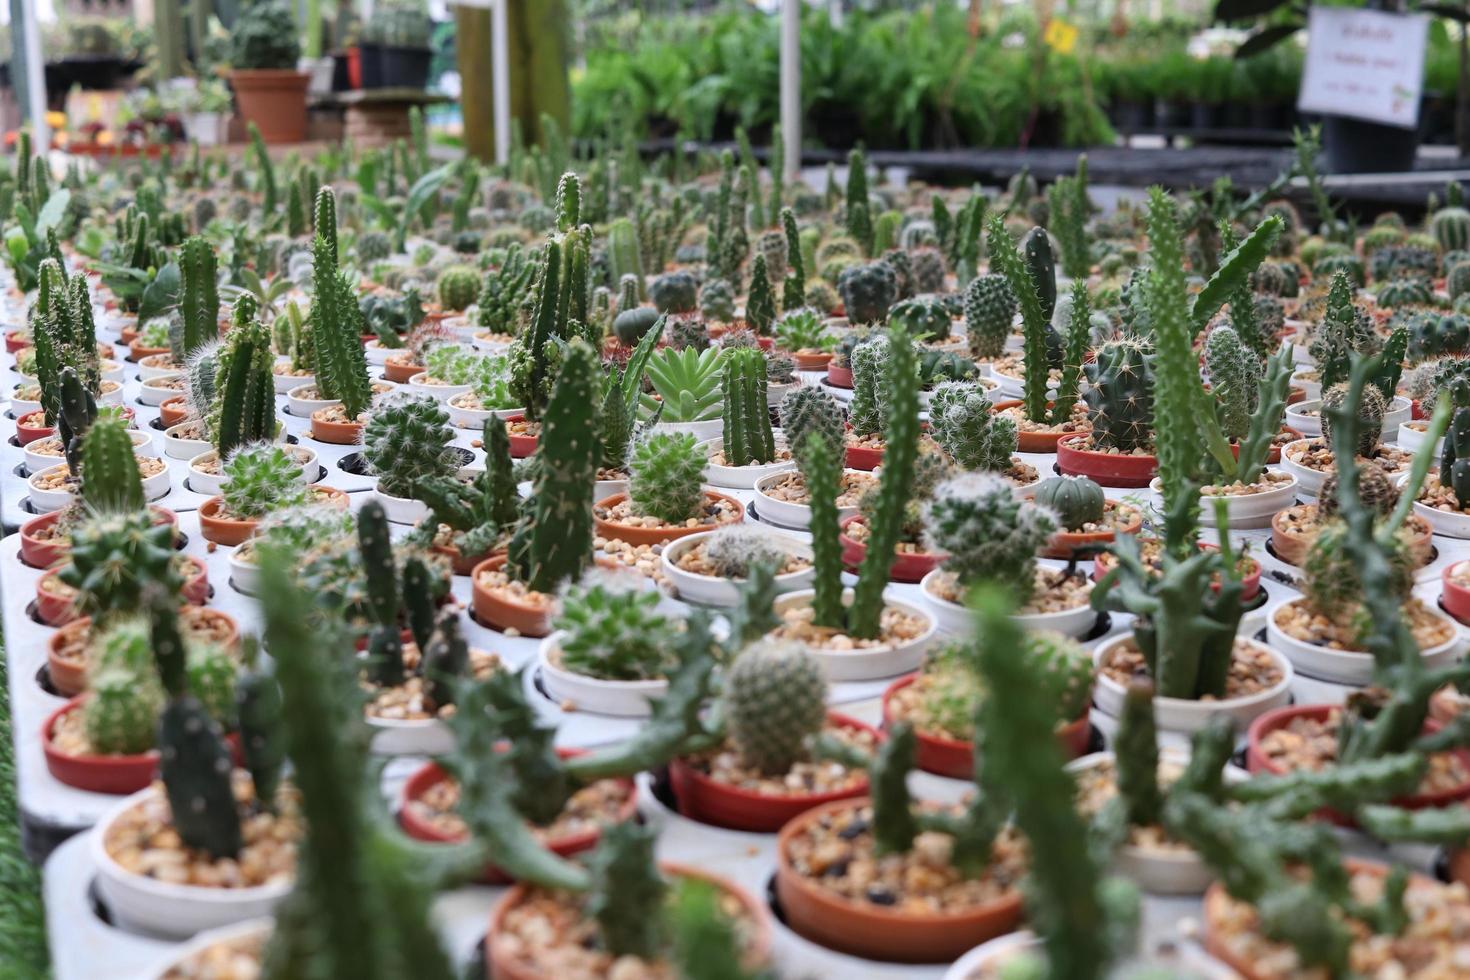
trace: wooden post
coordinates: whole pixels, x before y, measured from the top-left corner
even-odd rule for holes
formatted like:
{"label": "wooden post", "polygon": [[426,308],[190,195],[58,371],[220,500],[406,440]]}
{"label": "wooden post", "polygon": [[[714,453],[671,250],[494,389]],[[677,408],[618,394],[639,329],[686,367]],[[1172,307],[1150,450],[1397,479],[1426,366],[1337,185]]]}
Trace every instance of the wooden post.
{"label": "wooden post", "polygon": [[457,65],[461,81],[460,103],[462,112],[466,152],[485,163],[494,159],[494,138],[492,108],[492,84],[490,55],[491,33],[491,11],[479,7],[455,6]]}
{"label": "wooden post", "polygon": [[556,120],[565,136],[569,129],[570,115],[569,56],[568,35],[570,20],[565,0],[505,0],[507,6],[510,61],[510,91],[512,116],[520,121],[523,132],[540,141],[543,137],[540,121],[543,112]]}

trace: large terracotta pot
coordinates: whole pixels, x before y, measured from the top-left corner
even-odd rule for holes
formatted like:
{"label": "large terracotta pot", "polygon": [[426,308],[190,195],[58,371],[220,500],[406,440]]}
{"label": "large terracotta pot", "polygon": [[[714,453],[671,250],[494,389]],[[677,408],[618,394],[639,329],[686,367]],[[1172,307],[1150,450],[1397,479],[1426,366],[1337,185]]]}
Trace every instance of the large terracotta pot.
{"label": "large terracotta pot", "polygon": [[821,888],[797,872],[788,857],[791,841],[809,824],[831,812],[865,805],[867,799],[840,800],[809,810],[788,822],[778,837],[775,891],[788,925],[799,934],[833,950],[876,960],[919,963],[950,962],[980,943],[1017,928],[1023,914],[1022,895],[1017,886],[996,900],[982,906],[944,913],[916,912],[849,901]]}
{"label": "large terracotta pot", "polygon": [[484,560],[472,569],[470,575],[472,586],[472,607],[475,615],[482,624],[498,630],[514,629],[522,636],[538,638],[551,634],[552,606],[542,607],[516,601],[504,595],[484,589],[478,584],[481,572],[501,569],[508,560],[506,555],[498,554]]}
{"label": "large terracotta pot", "polygon": [[[669,764],[670,778],[679,813],[698,821],[727,829],[761,833],[774,833],[794,817],[807,810],[829,802],[867,796],[868,784],[865,778],[848,789],[825,793],[766,794],[721,782],[677,758]],[[876,729],[854,718],[835,712],[828,712],[828,723],[844,728],[870,732],[877,740],[883,737]]]}
{"label": "large terracotta pot", "polygon": [[244,69],[228,72],[240,113],[248,121],[256,124],[264,141],[271,144],[303,142],[306,135],[306,96],[311,74],[290,69]]}
{"label": "large terracotta pot", "polygon": [[197,513],[199,518],[201,534],[207,541],[230,547],[238,546],[251,537],[259,524],[259,520],[238,520],[218,517],[218,513],[223,503],[223,496],[218,495],[211,497],[199,506]]}

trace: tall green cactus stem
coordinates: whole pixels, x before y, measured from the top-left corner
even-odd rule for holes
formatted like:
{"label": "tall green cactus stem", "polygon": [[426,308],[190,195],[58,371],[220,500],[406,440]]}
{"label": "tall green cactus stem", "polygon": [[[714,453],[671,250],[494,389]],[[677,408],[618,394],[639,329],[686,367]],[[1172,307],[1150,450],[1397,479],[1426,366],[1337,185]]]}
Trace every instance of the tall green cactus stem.
{"label": "tall green cactus stem", "polygon": [[884,604],[882,597],[900,535],[904,507],[909,498],[919,437],[918,368],[912,339],[902,330],[890,331],[884,385],[889,399],[884,436],[885,449],[878,493],[878,504],[868,519],[868,536],[865,553],[859,569],[847,631],[853,638],[868,639],[877,638]]}
{"label": "tall green cactus stem", "polygon": [[216,859],[238,857],[243,844],[240,819],[231,784],[232,765],[229,750],[216,724],[198,700],[188,694],[172,699],[160,718],[158,731],[159,771],[169,801],[173,828],[185,846],[205,853]]}
{"label": "tall green cactus stem", "polygon": [[138,508],[111,513],[99,512],[84,521],[72,532],[70,560],[58,573],[61,581],[77,590],[76,606],[79,613],[91,617],[95,628],[101,628],[120,616],[138,614],[150,589],[162,589],[176,601],[181,583],[174,565],[173,526],[166,524],[154,525],[148,511]]}
{"label": "tall green cactus stem", "polygon": [[614,282],[622,283],[626,278],[631,276],[636,286],[636,296],[641,299],[643,291],[643,272],[636,229],[631,220],[627,218],[618,218],[611,223],[608,232],[608,259],[611,277]]}
{"label": "tall green cactus stem", "polygon": [[866,171],[867,161],[861,148],[854,148],[848,155],[848,177],[845,189],[845,221],[847,232],[863,249],[865,254],[872,256],[874,231],[872,221]]}
{"label": "tall green cactus stem", "polygon": [[86,433],[97,417],[98,412],[96,402],[91,391],[84,386],[75,368],[68,366],[60,371],[60,395],[57,428],[70,475],[74,478],[80,478],[83,441]]}
{"label": "tall green cactus stem", "polygon": [[1455,410],[1444,440],[1439,476],[1440,484],[1451,489],[1461,510],[1470,505],[1470,409],[1460,408]]}
{"label": "tall green cactus stem", "polygon": [[1396,394],[1408,348],[1409,332],[1407,328],[1401,327],[1392,333],[1379,352],[1380,367],[1370,381],[1381,391],[1386,403],[1391,403]]}
{"label": "tall green cactus stem", "polygon": [[272,370],[274,362],[268,330],[255,318],[253,301],[243,297],[236,305],[233,325],[216,358],[217,394],[211,414],[211,434],[221,459],[225,459],[239,447],[257,442],[270,442],[275,438],[276,428],[274,383]]}
{"label": "tall green cactus stem", "polygon": [[724,360],[722,382],[724,405],[723,447],[726,465],[733,466],[772,463],[775,458],[775,446],[766,393],[766,367],[764,354],[757,348],[730,350]]}
{"label": "tall green cactus stem", "polygon": [[[1243,242],[1235,244],[1234,231],[1227,226],[1221,228],[1222,241],[1231,249],[1202,289],[1195,297],[1190,308],[1191,336],[1198,335],[1226,302],[1230,302],[1232,319],[1242,319],[1252,304],[1249,284],[1251,275],[1270,254],[1272,248],[1286,227],[1279,215],[1267,215]],[[1269,338],[1261,337],[1259,355],[1264,356],[1269,346]],[[1246,331],[1242,330],[1242,339],[1255,348],[1255,339]]]}
{"label": "tall green cactus stem", "polygon": [[218,337],[218,324],[220,303],[217,287],[217,258],[213,248],[207,240],[197,236],[186,240],[180,248],[178,260],[182,281],[179,310],[183,321],[183,340],[180,350],[174,351],[175,359],[180,362],[184,361],[205,343]]}
{"label": "tall green cactus stem", "polygon": [[1073,281],[1068,327],[1064,340],[1062,364],[1056,392],[1047,418],[1051,425],[1060,426],[1069,421],[1078,400],[1085,359],[1091,337],[1091,310],[1085,278]]}
{"label": "tall green cactus stem", "polygon": [[426,651],[435,626],[435,598],[430,571],[423,558],[416,554],[410,554],[403,562],[401,593],[404,617],[413,639],[420,651]]}
{"label": "tall green cactus stem", "polygon": [[582,340],[571,340],[543,417],[541,465],[533,490],[532,519],[524,565],[516,569],[519,577],[534,591],[551,592],[563,582],[575,579],[592,559],[592,497],[600,451],[595,418],[599,365],[597,354]]}
{"label": "tall green cactus stem", "polygon": [[1037,227],[1028,232],[1022,240],[1021,249],[1030,279],[1037,287],[1042,312],[1049,324],[1054,316],[1057,293],[1056,274],[1056,260],[1052,250],[1050,237],[1044,229]]}
{"label": "tall green cactus stem", "polygon": [[316,203],[316,234],[312,245],[314,297],[311,310],[312,334],[316,349],[317,387],[328,397],[340,399],[348,420],[354,420],[368,408],[372,394],[364,350],[360,338],[362,317],[351,285],[338,268],[338,257],[335,196],[328,186],[318,192]]}
{"label": "tall green cactus stem", "polygon": [[1091,386],[1084,396],[1088,406],[1093,438],[1098,444],[1125,452],[1148,449],[1152,446],[1155,411],[1155,384],[1152,357],[1145,348],[1135,341],[1119,340],[1108,343],[1098,350],[1094,362],[1083,367]]}
{"label": "tall green cactus stem", "polygon": [[1030,270],[1007,231],[1001,214],[992,214],[989,219],[988,235],[991,269],[1006,277],[1018,301],[1021,313],[1025,370],[1022,406],[1026,419],[1045,424],[1048,375],[1046,353],[1046,330],[1050,317],[1044,312],[1040,285],[1032,277]]}
{"label": "tall green cactus stem", "polygon": [[261,210],[268,220],[274,220],[278,201],[278,191],[273,164],[258,128],[253,121],[246,124],[251,149],[255,158],[256,171],[259,177],[259,187],[263,195]]}
{"label": "tall green cactus stem", "polygon": [[603,828],[600,844],[588,861],[592,885],[585,911],[597,921],[603,944],[614,957],[634,956],[651,961],[661,955],[666,941],[663,903],[669,887],[659,872],[654,857],[655,829],[630,820]]}
{"label": "tall green cactus stem", "polygon": [[763,254],[757,253],[752,262],[750,283],[747,297],[745,313],[746,322],[761,336],[768,336],[776,316],[775,299],[767,273],[766,260]]}
{"label": "tall green cactus stem", "polygon": [[[794,213],[790,207],[781,208],[781,219],[787,246],[786,258],[787,272],[783,284],[782,309],[788,312],[799,308],[805,304],[806,279],[806,271],[799,234]],[[775,184],[779,188],[780,183],[779,174]]]}
{"label": "tall green cactus stem", "polygon": [[105,514],[122,514],[141,510],[147,505],[132,441],[128,434],[127,424],[121,417],[107,417],[96,420],[87,431],[83,441],[81,456],[81,496],[84,503],[94,512]]}
{"label": "tall green cactus stem", "polygon": [[449,607],[431,621],[432,629],[421,647],[424,652],[420,667],[426,693],[437,708],[454,703],[457,685],[467,673],[469,665],[469,649],[460,629],[458,612]]}
{"label": "tall green cactus stem", "polygon": [[849,419],[854,435],[860,438],[879,434],[883,427],[883,409],[885,405],[883,386],[890,343],[887,334],[878,334],[858,344],[852,351],[850,357],[853,379],[853,398],[849,405]]}
{"label": "tall green cactus stem", "polygon": [[841,576],[842,564],[837,499],[839,495],[843,470],[841,442],[833,442],[827,434],[819,430],[808,431],[793,447],[809,498],[814,572],[813,614],[816,625],[841,629],[844,625]]}
{"label": "tall green cactus stem", "polygon": [[1153,704],[1153,689],[1151,683],[1134,681],[1127,690],[1122,708],[1114,750],[1119,795],[1123,802],[1128,823],[1133,826],[1144,827],[1156,825],[1161,821],[1164,799],[1158,780],[1159,754]]}
{"label": "tall green cactus stem", "polygon": [[558,230],[564,233],[576,228],[581,223],[581,194],[580,183],[576,174],[572,172],[562,174],[558,184],[555,206],[556,223]]}
{"label": "tall green cactus stem", "polygon": [[1074,176],[1058,178],[1048,190],[1047,198],[1050,212],[1049,227],[1054,231],[1061,249],[1062,268],[1065,275],[1074,280],[1083,280],[1089,275],[1092,265],[1086,227],[1091,208],[1087,193],[1087,154],[1079,154]]}
{"label": "tall green cactus stem", "polygon": [[1204,357],[1216,403],[1216,412],[1222,430],[1228,438],[1238,441],[1246,436],[1256,404],[1259,380],[1263,375],[1262,366],[1253,351],[1249,350],[1232,327],[1222,324],[1211,331],[1206,338]]}
{"label": "tall green cactus stem", "polygon": [[[279,688],[273,676],[253,667],[240,676],[236,685],[236,705],[242,761],[245,769],[250,773],[257,799],[264,808],[272,809],[284,760],[284,748],[281,730],[281,697]],[[246,642],[253,645],[256,641],[252,635]]]}
{"label": "tall green cactus stem", "polygon": [[907,777],[914,764],[916,749],[916,738],[913,727],[909,722],[903,721],[890,726],[887,739],[881,743],[869,768],[873,815],[873,832],[876,852],[879,856],[905,853],[911,850],[920,828],[911,806],[911,799],[907,785]]}
{"label": "tall green cactus stem", "polygon": [[1351,303],[1355,288],[1347,275],[1341,272],[1333,276],[1326,303],[1326,309],[1310,347],[1311,354],[1318,362],[1322,390],[1326,391],[1345,381],[1350,370],[1352,353],[1370,353],[1376,344],[1377,339],[1370,322]]}
{"label": "tall green cactus stem", "polygon": [[359,511],[357,523],[357,537],[366,586],[367,609],[372,621],[368,651],[372,677],[378,684],[391,687],[403,683],[404,671],[399,621],[399,593],[397,569],[392,547],[387,516],[382,504],[370,499]]}
{"label": "tall green cactus stem", "polygon": [[1264,374],[1257,383],[1256,406],[1244,439],[1240,442],[1238,454],[1234,458],[1235,469],[1225,468],[1225,472],[1241,483],[1248,484],[1256,482],[1265,468],[1273,442],[1279,433],[1290,389],[1290,378],[1295,368],[1291,344],[1286,344],[1269,358]]}

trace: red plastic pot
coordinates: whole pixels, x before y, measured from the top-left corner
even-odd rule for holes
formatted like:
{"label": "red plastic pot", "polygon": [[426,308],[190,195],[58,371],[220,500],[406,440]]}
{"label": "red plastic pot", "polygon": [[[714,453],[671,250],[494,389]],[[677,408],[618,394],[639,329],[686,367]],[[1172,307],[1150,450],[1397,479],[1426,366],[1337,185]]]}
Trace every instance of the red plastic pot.
{"label": "red plastic pot", "polygon": [[56,511],[38,517],[26,522],[20,529],[21,539],[20,554],[24,562],[34,568],[47,569],[65,557],[69,550],[69,540],[40,539],[33,536],[39,531],[57,522],[64,512]]}
{"label": "red plastic pot", "polygon": [[[418,840],[434,843],[456,843],[465,839],[465,835],[447,833],[417,816],[408,804],[422,797],[434,786],[450,778],[449,774],[431,761],[410,776],[401,793],[398,814],[399,824],[408,836]],[[600,827],[545,841],[546,848],[562,857],[568,857],[588,850],[595,846],[600,837]],[[630,792],[617,817],[617,822],[625,822],[636,818],[637,796],[636,784],[630,779],[621,779]],[[502,885],[513,883],[515,879],[493,865],[487,865],[480,879],[483,884]],[[557,748],[559,758],[568,759],[583,754],[585,749]]]}
{"label": "red plastic pot", "polygon": [[[719,782],[678,758],[669,764],[671,785],[681,814],[697,821],[728,829],[770,834],[781,829],[789,820],[810,809],[834,801],[865,796],[868,791],[867,780],[861,780],[848,789],[824,793],[784,794],[780,795],[764,794]],[[834,712],[828,712],[828,722],[844,728],[868,732],[876,738],[883,738],[878,730],[851,717]]]}
{"label": "red plastic pot", "polygon": [[1157,457],[1150,455],[1127,455],[1099,452],[1078,448],[1073,444],[1083,437],[1073,435],[1056,442],[1058,470],[1065,475],[1086,476],[1105,486],[1132,488],[1147,487],[1157,473]]}
{"label": "red plastic pot", "polygon": [[15,330],[5,332],[5,349],[7,353],[14,354],[23,349],[32,345],[32,341],[23,335],[21,331]]}
{"label": "red plastic pot", "polygon": [[[1080,434],[1076,431],[1060,431],[1056,432],[1038,431],[1029,431],[1017,426],[1018,451],[1030,453],[1057,453],[1059,440]],[[1017,399],[998,401],[991,410],[997,413],[1013,407],[1021,406],[1023,402]]]}
{"label": "red plastic pot", "polygon": [[[915,764],[924,771],[951,778],[968,779],[974,775],[972,743],[929,734],[915,726],[916,746]],[[1068,759],[1077,758],[1086,752],[1090,737],[1090,720],[1087,712],[1079,718],[1057,729],[1056,736]],[[887,730],[894,721],[890,704],[898,691],[915,683],[918,678],[916,674],[900,678],[889,685],[882,697],[883,729]]]}
{"label": "red plastic pot", "polygon": [[845,449],[845,466],[849,468],[870,471],[876,469],[882,462],[884,452],[883,448],[874,448],[861,446],[847,445]]}
{"label": "red plastic pot", "polygon": [[1444,568],[1441,576],[1442,586],[1441,604],[1445,611],[1462,624],[1470,625],[1470,589],[1453,581],[1452,574],[1455,569],[1465,562],[1458,562]]}
{"label": "red plastic pot", "polygon": [[[523,435],[518,435],[514,433],[508,433],[509,444],[512,458],[518,459],[530,457],[535,452],[539,442],[539,436]],[[525,420],[525,413],[515,413],[502,420],[506,423]]]}
{"label": "red plastic pot", "polygon": [[188,410],[184,396],[180,395],[168,397],[160,406],[160,422],[166,429],[187,420]]}
{"label": "red plastic pot", "polygon": [[830,361],[827,368],[826,381],[833,387],[848,389],[853,389],[853,377],[851,367],[841,367]]}
{"label": "red plastic pot", "polygon": [[[157,750],[135,755],[70,755],[54,750],[51,735],[61,716],[81,708],[87,696],[83,694],[72,698],[45,719],[41,730],[43,753],[48,770],[58,781],[78,789],[110,795],[128,795],[147,788],[153,781],[158,761]],[[241,760],[238,733],[229,733],[224,738],[237,765]]]}
{"label": "red plastic pot", "polygon": [[[22,446],[37,440],[47,438],[55,434],[56,427],[44,425],[44,414],[40,412],[33,412],[17,420],[16,425],[17,440]],[[43,423],[39,425],[33,423],[38,420]]]}
{"label": "red plastic pot", "polygon": [[[920,581],[942,561],[945,555],[927,552],[915,553],[896,552],[889,573],[890,579],[895,582],[916,583]],[[860,565],[866,553],[866,545],[848,536],[845,531],[850,524],[865,521],[862,514],[854,514],[841,521],[840,541],[843,549],[842,556],[844,564],[851,566]]]}
{"label": "red plastic pot", "polygon": [[[1289,705],[1268,712],[1256,718],[1249,727],[1247,734],[1246,769],[1253,774],[1262,773],[1282,774],[1288,770],[1269,760],[1260,746],[1265,736],[1274,731],[1283,728],[1294,719],[1301,717],[1325,721],[1334,710],[1342,710],[1336,705]],[[1416,793],[1391,800],[1394,805],[1407,809],[1424,809],[1444,807],[1470,799],[1470,779],[1450,789],[1429,793]],[[1319,813],[1323,818],[1342,826],[1354,826],[1351,818],[1336,811],[1325,809]],[[1466,769],[1470,771],[1470,750],[1456,748],[1454,752]],[[1424,729],[1426,733],[1438,731],[1443,725],[1431,719],[1425,722]]]}
{"label": "red plastic pot", "polygon": [[347,72],[350,89],[357,90],[362,88],[361,53],[359,46],[353,45],[345,50]]}

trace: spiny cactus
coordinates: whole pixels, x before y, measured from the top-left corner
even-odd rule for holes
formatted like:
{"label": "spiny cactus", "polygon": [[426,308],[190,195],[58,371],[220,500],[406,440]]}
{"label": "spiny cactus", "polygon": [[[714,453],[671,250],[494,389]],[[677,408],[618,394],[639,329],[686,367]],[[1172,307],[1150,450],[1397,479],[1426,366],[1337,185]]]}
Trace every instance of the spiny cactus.
{"label": "spiny cactus", "polygon": [[69,366],[62,369],[60,376],[60,388],[59,409],[56,421],[58,436],[61,442],[69,473],[74,478],[80,478],[83,446],[85,434],[99,414],[93,394],[83,384],[75,369]]}
{"label": "spiny cactus", "polygon": [[1461,510],[1470,505],[1470,408],[1457,408],[1454,413],[1444,440],[1439,475],[1441,485],[1451,489]]}
{"label": "spiny cactus", "polygon": [[764,255],[758,253],[752,262],[750,281],[745,308],[745,321],[760,336],[769,336],[777,313],[774,293],[767,272],[767,263]]}
{"label": "spiny cactus", "polygon": [[[1377,517],[1388,517],[1395,509],[1400,496],[1391,476],[1379,466],[1361,467],[1358,474],[1358,496],[1363,505]],[[1324,480],[1318,494],[1318,515],[1325,520],[1339,515],[1337,497],[1338,477],[1335,469]]]}
{"label": "spiny cactus", "polygon": [[155,524],[146,509],[115,512],[99,512],[73,530],[69,562],[59,573],[62,581],[78,590],[77,607],[80,614],[92,616],[95,628],[101,628],[118,616],[138,612],[147,590],[162,587],[171,595],[176,595],[181,586],[174,560],[173,527],[167,524]]}
{"label": "spiny cactus", "polygon": [[240,819],[231,784],[232,765],[229,752],[218,726],[200,702],[189,694],[173,697],[164,710],[158,724],[159,772],[169,801],[173,827],[186,847],[203,852],[216,859],[237,857],[243,845]]}
{"label": "spiny cactus", "polygon": [[1097,444],[1126,453],[1152,449],[1154,422],[1154,375],[1151,363],[1151,353],[1137,342],[1120,340],[1108,343],[1098,350],[1095,361],[1083,367],[1091,387],[1083,396],[1088,405],[1093,437]]}
{"label": "spiny cactus", "polygon": [[943,343],[949,339],[951,328],[951,317],[947,305],[938,297],[931,295],[902,300],[889,310],[889,325],[906,331],[918,341],[924,342]]}
{"label": "spiny cactus", "polygon": [[662,274],[654,279],[648,288],[649,298],[660,313],[693,313],[698,307],[698,284],[692,273],[681,270]]}
{"label": "spiny cactus", "polygon": [[100,417],[89,427],[83,440],[81,452],[81,499],[92,511],[105,514],[119,514],[142,510],[146,504],[139,468],[126,422],[120,417]]}
{"label": "spiny cactus", "polygon": [[[1363,393],[1358,403],[1357,416],[1359,423],[1357,444],[1353,449],[1354,456],[1370,458],[1376,453],[1380,438],[1387,404],[1381,392],[1373,385]],[[1322,436],[1328,447],[1337,452],[1334,436],[1334,428],[1329,411],[1346,403],[1349,387],[1344,383],[1323,390],[1321,412]]]}
{"label": "spiny cactus", "polygon": [[743,650],[725,672],[721,697],[722,713],[730,740],[745,761],[765,775],[774,777],[786,774],[807,752],[807,740],[821,731],[826,715],[827,684],[819,663],[799,645],[766,640]]}
{"label": "spiny cactus", "polygon": [[362,316],[351,285],[338,267],[336,208],[335,196],[329,187],[322,187],[317,194],[315,213],[315,236],[312,248],[314,293],[311,313],[312,333],[317,355],[316,382],[318,388],[326,397],[339,399],[349,420],[356,419],[371,403],[371,387],[364,350],[360,338]]}
{"label": "spiny cactus", "polygon": [[897,283],[892,269],[886,263],[879,261],[860,265],[855,265],[843,270],[838,278],[837,287],[849,320],[856,324],[871,324],[883,322],[897,297]]}
{"label": "spiny cactus", "polygon": [[307,495],[301,476],[301,465],[282,448],[273,444],[258,443],[241,446],[224,462],[223,473],[225,478],[221,492],[230,514],[239,520],[257,520],[270,511],[305,503]]}
{"label": "spiny cactus", "polygon": [[930,399],[930,421],[931,435],[944,451],[962,470],[1004,472],[1013,466],[1012,456],[1019,445],[1016,422],[1008,416],[996,414],[983,389],[975,382],[945,382],[935,387]]}
{"label": "spiny cactus", "polygon": [[668,647],[673,624],[658,611],[659,595],[622,582],[594,578],[590,581],[570,589],[563,598],[561,613],[554,624],[563,634],[560,641],[561,664],[569,670],[608,680],[637,680],[658,677],[670,665]]}
{"label": "spiny cactus", "polygon": [[465,264],[455,264],[444,269],[437,278],[435,288],[441,307],[446,310],[456,312],[462,311],[475,301],[481,286],[480,276],[475,267]]}
{"label": "spiny cactus", "polygon": [[1087,154],[1079,154],[1075,175],[1059,177],[1048,189],[1047,196],[1049,207],[1049,228],[1056,236],[1061,249],[1062,266],[1064,274],[1073,279],[1085,279],[1091,270],[1092,263],[1086,226],[1092,207],[1087,195]]}
{"label": "spiny cactus", "polygon": [[1376,298],[1378,306],[1392,309],[1429,304],[1432,299],[1432,287],[1427,279],[1417,277],[1403,276],[1389,281],[1379,286]]}
{"label": "spiny cactus", "polygon": [[849,406],[849,416],[853,433],[857,438],[877,435],[884,427],[883,410],[886,402],[883,387],[890,346],[888,334],[877,334],[858,344],[852,351],[850,357],[853,379],[853,398]]}
{"label": "spiny cactus", "polygon": [[452,476],[459,467],[459,458],[450,445],[454,435],[447,413],[436,399],[429,396],[404,395],[394,400],[386,400],[375,408],[368,420],[363,433],[364,455],[377,477],[380,491],[396,497],[413,497],[420,481],[431,478]]}
{"label": "spiny cactus", "polygon": [[207,423],[216,448],[222,459],[228,456],[238,447],[247,443],[273,440],[276,433],[275,400],[272,372],[274,358],[271,352],[269,333],[254,316],[254,302],[243,295],[235,307],[232,328],[215,356],[213,378],[215,397]]}
{"label": "spiny cactus", "polygon": [[1047,508],[1055,513],[1061,526],[1069,531],[1080,531],[1087,523],[1100,523],[1104,518],[1106,501],[1102,487],[1088,477],[1058,476],[1043,480],[1036,488],[1033,499],[1040,506]]}
{"label": "spiny cactus", "polygon": [[772,462],[775,458],[775,446],[766,394],[766,367],[764,355],[757,349],[732,350],[725,356],[722,380],[722,392],[724,400],[723,448],[727,466],[738,466]]}
{"label": "spiny cactus", "polygon": [[1258,394],[1257,390],[1262,374],[1261,364],[1253,352],[1246,348],[1232,327],[1222,324],[1213,329],[1205,339],[1205,364],[1211,380],[1220,425],[1226,436],[1235,440],[1242,440],[1249,430],[1251,417],[1255,410]]}
{"label": "spiny cactus", "polygon": [[803,305],[806,286],[806,266],[802,250],[794,213],[790,208],[782,208],[780,214],[785,242],[785,253],[782,308],[789,311]]}
{"label": "spiny cactus", "polygon": [[217,258],[213,248],[206,239],[197,236],[186,240],[180,248],[178,261],[182,285],[179,301],[179,311],[183,326],[182,341],[173,351],[175,360],[182,363],[198,348],[219,336],[218,324],[220,303],[217,286]]}
{"label": "spiny cactus", "polygon": [[1009,280],[1003,275],[991,273],[973,279],[964,292],[964,312],[969,350],[972,357],[978,360],[991,360],[1001,356],[1018,308],[1018,301]]}
{"label": "spiny cactus", "polygon": [[404,673],[399,621],[400,595],[396,564],[392,549],[386,513],[380,502],[370,499],[358,512],[357,533],[358,550],[366,588],[366,609],[372,622],[368,640],[368,660],[373,681],[388,688],[403,683]]}
{"label": "spiny cactus", "polygon": [[640,515],[654,517],[668,524],[682,524],[700,513],[704,502],[703,475],[707,460],[702,448],[691,433],[655,432],[634,445],[629,465],[629,495],[634,511]]}
{"label": "spiny cactus", "polygon": [[1054,513],[1029,501],[1018,500],[1008,480],[991,474],[961,474],[939,485],[925,509],[927,550],[947,553],[943,567],[957,575],[963,587],[979,581],[996,581],[1010,588],[1018,601],[1025,601],[1033,588],[1036,553],[1059,527]]}
{"label": "spiny cactus", "polygon": [[[1341,520],[1335,520],[1320,529],[1309,546],[1302,565],[1302,583],[1304,592],[1314,609],[1335,621],[1353,623],[1363,615],[1360,605],[1365,585],[1353,557],[1345,548],[1345,539],[1350,531]],[[1401,603],[1409,597],[1413,584],[1414,561],[1400,538],[1386,546],[1392,577],[1389,581],[1389,591]],[[1358,621],[1359,634],[1365,631],[1366,625]]]}
{"label": "spiny cactus", "polygon": [[771,533],[753,524],[725,525],[712,533],[704,542],[704,556],[717,576],[734,580],[749,578],[755,566],[764,564],[774,570],[783,566],[789,550]]}
{"label": "spiny cactus", "polygon": [[503,534],[512,527],[519,515],[519,501],[510,452],[508,434],[500,419],[493,416],[484,423],[482,442],[486,456],[486,467],[468,484],[454,476],[428,477],[418,480],[415,493],[430,508],[431,520],[420,523],[419,531],[431,537],[440,525],[445,525],[464,536],[456,543],[464,555],[478,555],[487,552]]}
{"label": "spiny cactus", "polygon": [[728,323],[734,319],[735,311],[735,295],[728,282],[722,279],[708,279],[700,289],[699,296],[699,310],[704,319],[720,323]]}
{"label": "spiny cactus", "polygon": [[1470,353],[1470,318],[1461,313],[1450,313],[1426,312],[1414,316],[1407,325],[1409,330],[1407,357],[1413,363],[1449,355],[1462,356]]}
{"label": "spiny cactus", "polygon": [[842,406],[831,394],[815,386],[803,386],[786,393],[779,407],[781,426],[788,445],[794,453],[810,432],[819,432],[833,448],[843,446],[844,420]]}
{"label": "spiny cactus", "polygon": [[837,500],[841,485],[843,452],[841,440],[834,441],[822,427],[815,425],[800,434],[792,445],[810,502],[814,576],[813,621],[822,626],[841,628],[844,624],[841,575],[842,565]]}
{"label": "spiny cactus", "polygon": [[1429,222],[1429,229],[1442,252],[1470,248],[1470,211],[1461,206],[1444,207],[1433,214]]}
{"label": "spiny cactus", "polygon": [[90,692],[81,709],[84,732],[94,753],[125,755],[147,752],[154,747],[157,720],[164,701],[163,691],[154,672],[147,623],[128,610],[128,616],[97,632],[95,667],[89,685]]}

